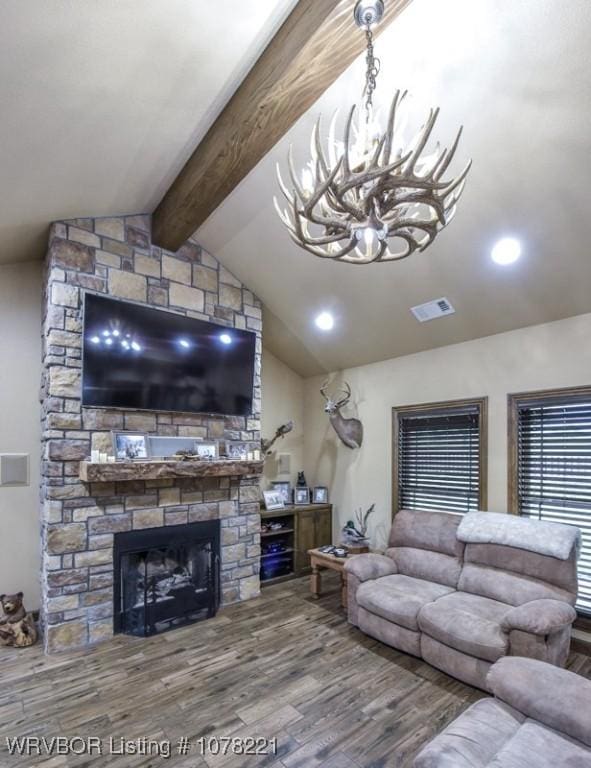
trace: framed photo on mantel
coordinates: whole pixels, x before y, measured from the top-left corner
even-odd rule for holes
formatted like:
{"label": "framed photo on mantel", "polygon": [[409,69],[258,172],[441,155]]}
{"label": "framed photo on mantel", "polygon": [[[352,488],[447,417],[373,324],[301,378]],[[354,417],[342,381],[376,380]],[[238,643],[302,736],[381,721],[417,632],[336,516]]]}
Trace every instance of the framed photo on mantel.
{"label": "framed photo on mantel", "polygon": [[127,432],[121,432],[113,431],[112,435],[114,455],[117,460],[130,461],[148,458],[148,453],[146,435],[141,433]]}

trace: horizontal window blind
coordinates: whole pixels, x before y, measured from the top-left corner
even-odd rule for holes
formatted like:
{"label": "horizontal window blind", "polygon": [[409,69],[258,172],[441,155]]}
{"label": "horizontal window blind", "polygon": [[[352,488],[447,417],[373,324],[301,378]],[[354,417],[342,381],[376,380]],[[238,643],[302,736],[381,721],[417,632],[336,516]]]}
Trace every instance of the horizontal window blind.
{"label": "horizontal window blind", "polygon": [[591,402],[572,401],[554,402],[518,406],[518,501],[520,513],[536,519],[575,525],[582,529],[583,545],[578,567],[579,587],[579,599],[576,608],[587,614],[591,614]]}
{"label": "horizontal window blind", "polygon": [[480,483],[480,427],[479,408],[475,406],[457,411],[451,409],[441,412],[399,414],[398,454],[398,471],[399,509],[432,509],[463,513],[479,509]]}

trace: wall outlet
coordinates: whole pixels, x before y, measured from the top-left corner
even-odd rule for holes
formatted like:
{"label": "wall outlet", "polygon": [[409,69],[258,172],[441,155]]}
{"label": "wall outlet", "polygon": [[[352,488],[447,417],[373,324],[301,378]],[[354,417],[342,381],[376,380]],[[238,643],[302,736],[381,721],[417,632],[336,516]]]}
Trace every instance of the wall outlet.
{"label": "wall outlet", "polygon": [[0,454],[0,486],[25,486],[29,485],[29,454]]}

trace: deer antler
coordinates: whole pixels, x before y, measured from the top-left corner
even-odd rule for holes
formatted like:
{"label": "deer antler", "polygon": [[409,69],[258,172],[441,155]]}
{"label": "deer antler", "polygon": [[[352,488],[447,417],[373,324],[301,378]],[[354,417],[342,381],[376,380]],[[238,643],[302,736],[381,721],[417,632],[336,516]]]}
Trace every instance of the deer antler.
{"label": "deer antler", "polygon": [[337,408],[344,406],[349,400],[351,396],[351,389],[348,383],[344,382],[344,387],[342,387],[340,391],[345,393],[345,397],[340,399],[341,400],[336,401],[335,406]]}

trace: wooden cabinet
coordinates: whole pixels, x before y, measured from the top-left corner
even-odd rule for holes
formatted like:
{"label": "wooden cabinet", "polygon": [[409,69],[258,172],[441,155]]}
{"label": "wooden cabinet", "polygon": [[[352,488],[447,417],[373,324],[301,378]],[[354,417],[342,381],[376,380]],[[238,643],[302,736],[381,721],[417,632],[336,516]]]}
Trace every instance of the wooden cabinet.
{"label": "wooden cabinet", "polygon": [[308,507],[303,507],[298,510],[296,516],[296,571],[298,575],[309,568],[308,550],[332,543],[332,507],[315,505]]}
{"label": "wooden cabinet", "polygon": [[[284,529],[261,534],[261,568],[262,584],[275,582],[281,579],[293,578],[309,572],[309,563],[308,550],[332,543],[332,505],[291,505],[281,510],[273,511],[261,511],[261,522],[281,520]],[[284,548],[284,557],[288,557],[291,552],[292,564],[292,571],[275,578],[271,577],[269,557],[273,557],[276,553],[268,554],[266,550],[271,549],[269,542],[273,540],[277,541],[280,537]]]}

